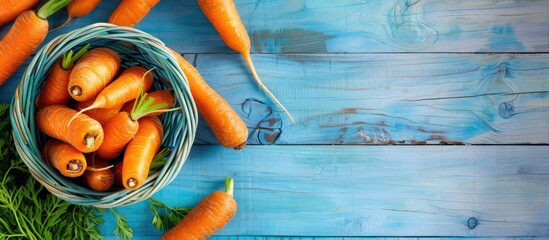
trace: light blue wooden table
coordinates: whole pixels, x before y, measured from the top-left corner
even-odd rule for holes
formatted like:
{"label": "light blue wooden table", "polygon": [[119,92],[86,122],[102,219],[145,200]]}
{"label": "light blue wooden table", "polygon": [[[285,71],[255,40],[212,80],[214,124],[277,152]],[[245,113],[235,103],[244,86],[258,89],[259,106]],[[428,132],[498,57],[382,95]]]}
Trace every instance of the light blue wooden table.
{"label": "light blue wooden table", "polygon": [[[207,126],[201,120],[195,145],[179,176],[154,196],[172,206],[192,206],[209,193],[222,187],[222,179],[229,175],[236,180],[235,197],[239,206],[236,217],[212,239],[218,240],[269,239],[308,239],[339,240],[366,237],[472,237],[549,238],[549,146],[549,20],[549,1],[465,0],[460,1],[352,0],[236,0],[236,5],[252,39],[253,60],[265,83],[296,118],[297,124],[293,125],[255,84],[241,57],[226,47],[193,0],[162,0],[136,28],[149,32],[182,54],[195,65],[209,84],[229,101],[246,122],[250,132],[247,148],[240,152],[220,147]],[[153,228],[147,202],[116,209],[129,219],[136,239],[156,239],[162,234]],[[74,20],[63,29],[51,34],[48,39],[91,23],[106,20],[119,1],[104,1],[87,17]],[[10,101],[22,70],[0,88],[0,101]],[[113,239],[113,216],[106,215],[108,222],[100,227],[109,239]],[[54,17],[53,25],[60,24],[65,16],[61,14]]]}

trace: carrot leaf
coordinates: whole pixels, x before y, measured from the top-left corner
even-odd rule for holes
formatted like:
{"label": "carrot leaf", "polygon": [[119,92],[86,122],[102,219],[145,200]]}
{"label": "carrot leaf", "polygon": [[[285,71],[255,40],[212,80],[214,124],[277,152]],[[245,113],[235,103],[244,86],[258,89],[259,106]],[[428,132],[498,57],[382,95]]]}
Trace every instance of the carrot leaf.
{"label": "carrot leaf", "polygon": [[231,177],[227,177],[225,180],[225,189],[226,193],[232,196],[233,196],[234,190],[234,181]]}
{"label": "carrot leaf", "polygon": [[46,19],[64,7],[73,0],[50,0],[40,8],[37,13],[37,16],[42,19]]}
{"label": "carrot leaf", "polygon": [[150,206],[150,210],[154,216],[152,222],[156,229],[161,230],[165,232],[172,228],[176,225],[185,217],[188,212],[192,209],[188,207],[171,207],[167,205],[162,202],[151,197],[149,200]]}
{"label": "carrot leaf", "polygon": [[164,148],[158,152],[154,157],[152,161],[150,166],[150,170],[149,175],[151,175],[158,171],[158,167],[159,168],[163,166],[167,163],[167,157],[170,152],[167,148]]}
{"label": "carrot leaf", "polygon": [[74,54],[73,50],[71,50],[67,52],[63,55],[62,66],[63,69],[66,70],[71,69],[74,65],[77,60],[84,54],[87,52],[90,46],[89,42],[88,44],[81,48]]}
{"label": "carrot leaf", "polygon": [[114,234],[119,236],[120,239],[132,239],[133,237],[133,231],[132,229],[127,223],[128,220],[124,217],[120,215],[112,208],[110,210],[113,214],[115,216],[116,222],[116,226],[113,232]]}

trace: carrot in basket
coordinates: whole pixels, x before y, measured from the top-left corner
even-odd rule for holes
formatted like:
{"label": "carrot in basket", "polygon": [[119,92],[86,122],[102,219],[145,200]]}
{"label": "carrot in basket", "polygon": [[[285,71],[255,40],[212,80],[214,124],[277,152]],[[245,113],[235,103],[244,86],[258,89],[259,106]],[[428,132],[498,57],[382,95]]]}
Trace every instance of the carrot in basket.
{"label": "carrot in basket", "polygon": [[39,0],[20,0],[16,1],[10,0],[0,0],[0,6],[3,6],[0,10],[0,26],[2,26],[7,23],[10,22],[16,18],[23,12],[30,9],[39,2],[37,1]]}
{"label": "carrot in basket", "polygon": [[100,192],[106,191],[111,188],[115,180],[114,173],[112,168],[113,166],[108,164],[106,160],[97,157],[93,155],[88,159],[89,163],[89,166],[85,172],[82,177],[84,184],[93,190],[98,191],[102,191]]}
{"label": "carrot in basket", "polygon": [[141,21],[149,12],[160,0],[123,0],[119,5],[113,12],[109,18],[108,23],[115,24],[121,26],[133,27]]}
{"label": "carrot in basket", "polygon": [[243,149],[246,145],[246,141],[248,137],[248,129],[244,122],[229,104],[205,82],[197,70],[180,55],[172,50],[172,53],[176,59],[179,66],[185,74],[188,80],[192,96],[197,106],[197,110],[209,126],[219,142],[225,147],[232,148],[239,150]]}
{"label": "carrot in basket", "polygon": [[90,45],[87,44],[74,54],[72,50],[71,50],[63,55],[62,59],[60,59],[55,63],[50,72],[47,79],[44,84],[36,100],[36,104],[38,108],[44,107],[44,106],[56,104],[67,104],[71,98],[67,90],[69,79],[70,73],[74,64],[78,58],[86,52]]}
{"label": "carrot in basket", "polygon": [[108,160],[116,158],[128,143],[134,138],[138,131],[139,127],[139,120],[151,113],[171,111],[179,109],[180,108],[176,108],[161,110],[159,109],[168,104],[162,103],[155,104],[155,98],[147,98],[147,93],[142,93],[135,101],[136,103],[130,112],[121,111],[104,124],[103,128],[104,130],[104,140],[102,145],[97,149],[96,154],[101,157]]}
{"label": "carrot in basket", "polygon": [[50,0],[36,12],[32,10],[27,10],[19,15],[10,29],[3,37],[0,41],[0,86],[14,74],[21,65],[40,45],[44,40],[48,32],[48,23],[47,18],[70,2],[72,0]]}
{"label": "carrot in basket", "polygon": [[68,91],[72,98],[78,101],[84,101],[93,98],[111,82],[120,69],[121,58],[114,50],[107,48],[96,48],[89,51],[80,58],[71,71],[69,83],[68,87]]}
{"label": "carrot in basket", "polygon": [[280,106],[282,110],[286,113],[292,122],[296,122],[287,110],[263,83],[256,72],[255,68],[251,59],[250,50],[250,39],[246,30],[240,18],[233,0],[198,0],[198,3],[202,11],[210,21],[228,47],[241,54],[248,65],[254,78],[259,86],[266,92],[273,101]]}
{"label": "carrot in basket", "polygon": [[[156,172],[167,163],[166,157],[167,157],[170,151],[168,149],[164,148],[157,153],[153,159],[150,165],[150,170],[149,175],[153,174]],[[115,178],[114,185],[118,186],[123,187],[122,174],[122,170],[123,162],[121,161],[114,165],[113,170]]]}
{"label": "carrot in basket", "polygon": [[101,125],[95,120],[83,114],[79,115],[69,124],[70,119],[78,112],[63,105],[50,105],[38,110],[36,114],[35,119],[38,129],[49,136],[63,141],[70,144],[81,152],[88,153],[97,150],[103,141],[103,130]]}
{"label": "carrot in basket", "polygon": [[174,227],[162,236],[161,240],[191,239],[196,240],[205,240],[223,227],[233,218],[237,211],[237,204],[233,197],[234,182],[232,178],[229,177],[225,179],[225,192],[217,191],[212,193],[203,199]]}
{"label": "carrot in basket", "polygon": [[122,176],[124,187],[127,189],[136,189],[144,183],[148,175],[151,162],[158,151],[159,151],[163,135],[163,130],[161,122],[155,117],[145,117],[138,120],[139,126],[138,130],[133,139],[127,145],[124,153],[123,162]]}
{"label": "carrot in basket", "polygon": [[79,151],[69,144],[55,139],[51,139],[47,141],[42,150],[43,155],[45,160],[51,164],[54,168],[59,170],[62,175],[68,177],[76,177],[81,176],[84,172],[87,166],[86,159],[83,153]]}
{"label": "carrot in basket", "polygon": [[[153,104],[156,105],[164,103],[162,108],[157,109],[160,110],[165,110],[170,108],[174,105],[175,101],[174,97],[169,90],[161,89],[163,90],[158,90],[147,93],[147,99],[150,98],[154,99],[154,100]],[[128,101],[122,106],[121,111],[125,111],[130,112],[132,109],[135,103],[135,101]],[[155,111],[148,114],[145,116],[158,116],[164,112],[159,111]]]}
{"label": "carrot in basket", "polygon": [[[121,105],[110,108],[97,108],[86,111],[86,115],[96,120],[102,125],[103,125],[111,118],[117,114],[121,111],[122,105]],[[80,102],[77,102],[75,110],[80,111],[83,109],[92,105],[95,99],[94,100],[93,98],[88,100]]]}
{"label": "carrot in basket", "polygon": [[67,18],[65,22],[59,26],[49,31],[51,32],[56,30],[64,26],[70,22],[73,18],[77,18],[86,16],[87,15],[99,4],[101,0],[72,0],[67,6],[68,17]]}

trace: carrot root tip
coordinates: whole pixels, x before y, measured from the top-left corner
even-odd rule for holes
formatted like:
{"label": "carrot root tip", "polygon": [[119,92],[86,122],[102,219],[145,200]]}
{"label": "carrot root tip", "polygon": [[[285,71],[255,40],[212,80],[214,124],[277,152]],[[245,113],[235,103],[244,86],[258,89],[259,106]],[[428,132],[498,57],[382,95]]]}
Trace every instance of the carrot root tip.
{"label": "carrot root tip", "polygon": [[246,142],[244,142],[238,145],[239,146],[234,147],[234,149],[239,151],[245,148],[246,144]]}
{"label": "carrot root tip", "polygon": [[82,93],[82,89],[78,86],[71,86],[70,91],[71,94],[75,96],[80,96]]}
{"label": "carrot root tip", "polygon": [[129,180],[128,178],[127,185],[131,188],[132,188],[136,186],[137,186],[138,182],[136,179],[132,178],[130,178]]}
{"label": "carrot root tip", "polygon": [[92,149],[94,146],[96,138],[96,136],[91,134],[87,134],[84,139],[84,143],[85,143],[87,148],[90,149]]}
{"label": "carrot root tip", "polygon": [[82,170],[83,166],[83,162],[77,159],[73,159],[72,161],[71,159],[67,165],[67,171],[72,172],[80,172]]}

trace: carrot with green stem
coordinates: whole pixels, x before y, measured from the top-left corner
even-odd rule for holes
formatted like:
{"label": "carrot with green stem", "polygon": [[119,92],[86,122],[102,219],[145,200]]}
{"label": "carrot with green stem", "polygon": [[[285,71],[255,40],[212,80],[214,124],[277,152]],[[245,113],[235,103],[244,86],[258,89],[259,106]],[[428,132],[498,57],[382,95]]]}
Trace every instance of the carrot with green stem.
{"label": "carrot with green stem", "polygon": [[36,106],[39,108],[49,105],[60,104],[67,104],[71,98],[69,94],[66,89],[67,89],[70,74],[75,62],[88,50],[90,44],[87,44],[75,53],[71,50],[65,53],[62,58],[57,61],[53,66],[36,100]]}
{"label": "carrot with green stem", "polygon": [[239,150],[243,149],[246,145],[246,141],[248,137],[248,129],[244,122],[229,104],[213,89],[205,82],[198,71],[179,54],[172,50],[172,53],[176,59],[179,66],[185,74],[188,80],[192,96],[197,106],[197,110],[204,119],[211,129],[219,143],[225,147],[232,148]]}
{"label": "carrot with green stem", "polygon": [[102,1],[100,0],[72,0],[72,2],[67,5],[67,10],[68,16],[65,22],[59,26],[49,31],[51,32],[56,30],[64,26],[69,23],[72,19],[86,16],[87,15]]}
{"label": "carrot with green stem", "polygon": [[232,178],[228,177],[225,180],[225,192],[217,191],[212,193],[203,199],[174,227],[161,237],[162,240],[190,239],[197,240],[205,240],[223,227],[233,218],[237,211],[237,204],[233,197],[234,182]]}
{"label": "carrot with green stem", "polygon": [[23,12],[18,16],[10,29],[3,37],[0,41],[0,86],[14,74],[21,65],[40,45],[46,37],[49,25],[47,19],[50,16],[62,8],[72,0],[50,0],[37,11],[29,10]]}
{"label": "carrot with green stem", "polygon": [[102,143],[103,139],[103,129],[99,122],[83,114],[79,115],[69,124],[69,122],[78,112],[63,105],[50,105],[38,110],[35,117],[36,124],[39,130],[49,136],[63,141],[70,144],[83,153],[88,153],[97,150]]}
{"label": "carrot with green stem", "polygon": [[110,16],[108,22],[116,25],[123,26],[133,27],[141,21],[149,12],[160,0],[123,0],[119,5],[113,12]]}
{"label": "carrot with green stem", "polygon": [[222,39],[228,47],[241,54],[249,67],[252,74],[257,83],[267,94],[288,116],[293,123],[296,122],[288,111],[264,84],[258,75],[251,59],[250,50],[251,48],[250,39],[245,27],[241,20],[233,0],[198,0],[198,3],[201,9],[217,31]]}
{"label": "carrot with green stem", "polygon": [[120,69],[121,59],[119,55],[114,50],[107,48],[96,48],[85,53],[75,65],[72,70],[69,79],[69,83],[67,89],[72,98],[78,101],[84,101],[93,98],[111,82]]}
{"label": "carrot with green stem", "polygon": [[69,144],[55,139],[51,139],[47,141],[42,150],[43,155],[44,159],[48,162],[64,176],[69,177],[77,177],[82,175],[86,169],[87,165],[86,159],[83,153],[78,150]]}
{"label": "carrot with green stem", "polygon": [[[157,110],[165,110],[173,107],[174,103],[175,103],[175,99],[173,95],[170,90],[163,89],[159,90],[158,90],[147,93],[147,95],[145,101],[149,98],[155,99],[154,100],[153,105],[164,103],[162,107]],[[128,101],[122,106],[121,111],[131,112],[132,109],[135,103],[135,101]],[[158,116],[164,112],[160,111],[156,111],[148,114],[145,116]]]}
{"label": "carrot with green stem", "polygon": [[160,148],[163,135],[163,130],[161,122],[155,117],[145,117],[138,120],[139,126],[138,130],[133,139],[128,144],[126,147],[123,158],[122,175],[122,181],[126,189],[134,190],[144,184],[150,170],[150,165],[154,157]]}
{"label": "carrot with green stem", "polygon": [[7,23],[10,22],[15,19],[23,12],[30,9],[39,2],[37,1],[39,0],[19,0],[15,1],[11,0],[0,0],[0,6],[2,6],[2,8],[0,8],[0,26],[2,26]]}

